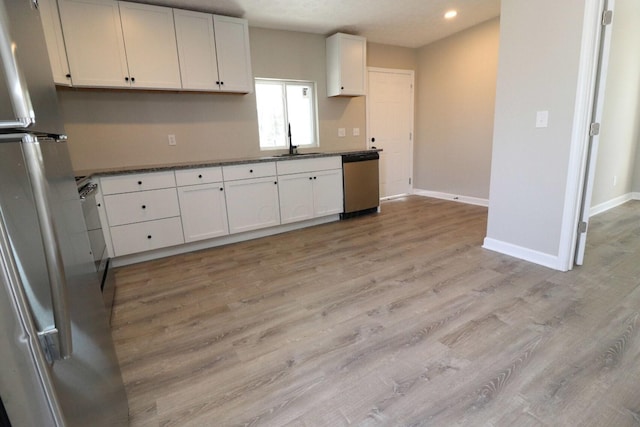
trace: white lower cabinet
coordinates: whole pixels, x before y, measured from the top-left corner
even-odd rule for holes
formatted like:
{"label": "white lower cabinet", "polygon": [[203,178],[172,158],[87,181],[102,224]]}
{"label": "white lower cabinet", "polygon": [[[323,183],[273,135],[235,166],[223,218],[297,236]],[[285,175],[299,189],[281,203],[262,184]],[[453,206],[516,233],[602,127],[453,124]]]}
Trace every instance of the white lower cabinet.
{"label": "white lower cabinet", "polygon": [[229,233],[224,187],[223,183],[204,184],[178,187],[178,196],[179,200],[185,241],[190,242],[228,235]]}
{"label": "white lower cabinet", "polygon": [[175,188],[168,188],[155,190],[109,195],[104,197],[106,207],[106,211],[110,226],[115,226],[138,222],[154,220],[164,218],[180,216],[180,210],[178,204],[178,200]]}
{"label": "white lower cabinet", "polygon": [[179,217],[163,219],[110,227],[111,237],[115,256],[120,256],[177,245],[184,243],[181,221]]}
{"label": "white lower cabinet", "polygon": [[314,216],[317,217],[328,215],[343,213],[343,182],[342,169],[337,170],[319,171],[314,173],[313,187],[314,209]]}
{"label": "white lower cabinet", "polygon": [[280,225],[280,215],[278,195],[278,182],[276,176],[230,181],[225,181],[226,199],[230,233],[238,233],[273,226]]}
{"label": "white lower cabinet", "polygon": [[327,215],[338,214],[343,211],[342,182],[342,170],[330,170],[279,176],[280,204],[281,218],[282,224],[306,220]]}
{"label": "white lower cabinet", "polygon": [[328,157],[326,158],[297,160],[278,162],[280,202],[281,219],[283,224],[301,221],[324,216],[341,213],[343,209],[343,193],[341,161],[341,157]]}
{"label": "white lower cabinet", "polygon": [[281,176],[279,178],[279,192],[281,219],[282,224],[306,220],[314,217],[313,184],[313,178],[311,174],[307,173],[296,174]]}
{"label": "white lower cabinet", "polygon": [[321,158],[249,163],[235,165],[206,167],[108,176],[100,178],[100,216],[111,256],[118,257],[193,242],[219,238],[225,236],[338,214],[343,211],[342,163],[339,155]]}

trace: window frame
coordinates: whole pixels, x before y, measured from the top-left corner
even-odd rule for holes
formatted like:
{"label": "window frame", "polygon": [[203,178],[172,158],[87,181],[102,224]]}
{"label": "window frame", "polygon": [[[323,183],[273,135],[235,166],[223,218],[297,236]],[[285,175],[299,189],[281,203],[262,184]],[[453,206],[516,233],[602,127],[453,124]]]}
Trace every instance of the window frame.
{"label": "window frame", "polygon": [[[311,124],[313,128],[310,133],[313,143],[311,144],[300,145],[295,143],[295,132],[293,136],[293,141],[295,146],[301,148],[310,148],[319,147],[318,99],[317,94],[317,83],[314,81],[255,77],[254,81],[256,96],[256,108],[258,121],[259,143],[259,147],[261,151],[285,150],[289,150],[289,140],[287,134],[287,125],[289,122],[289,116],[286,91],[288,86],[310,86],[311,88]],[[285,144],[276,146],[261,146],[262,139],[260,135],[260,111],[258,110],[257,89],[257,84],[264,84],[277,85],[281,87],[282,99],[282,103],[284,114],[284,124]]]}

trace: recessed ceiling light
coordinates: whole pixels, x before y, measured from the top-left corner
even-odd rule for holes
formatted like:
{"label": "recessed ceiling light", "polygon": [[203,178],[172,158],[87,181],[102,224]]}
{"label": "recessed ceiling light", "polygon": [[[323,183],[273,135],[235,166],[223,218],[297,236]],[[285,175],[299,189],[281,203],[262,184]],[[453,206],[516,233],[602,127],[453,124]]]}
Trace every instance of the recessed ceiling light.
{"label": "recessed ceiling light", "polygon": [[457,16],[457,11],[455,10],[449,10],[451,11],[447,11],[444,16],[447,19],[451,19]]}

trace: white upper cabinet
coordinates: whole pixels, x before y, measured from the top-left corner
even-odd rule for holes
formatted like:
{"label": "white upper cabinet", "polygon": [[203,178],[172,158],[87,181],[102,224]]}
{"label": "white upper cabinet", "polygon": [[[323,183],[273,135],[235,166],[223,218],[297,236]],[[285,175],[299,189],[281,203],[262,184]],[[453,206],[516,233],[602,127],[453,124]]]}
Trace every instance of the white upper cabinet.
{"label": "white upper cabinet", "polygon": [[194,90],[215,91],[219,90],[219,83],[213,20],[213,15],[205,13],[174,9],[175,26],[183,89]]}
{"label": "white upper cabinet", "polygon": [[62,25],[69,63],[74,86],[97,87],[129,87],[129,76],[119,9],[117,1],[101,0],[59,0]]}
{"label": "white upper cabinet", "polygon": [[119,2],[121,19],[128,64],[130,83],[132,88],[145,89],[181,89],[181,83],[173,15],[172,8],[125,2]]}
{"label": "white upper cabinet", "polygon": [[248,93],[253,90],[248,29],[247,21],[243,19],[219,16],[203,13],[174,9],[174,15],[183,89]]}
{"label": "white upper cabinet", "polygon": [[243,19],[214,15],[214,23],[215,41],[217,53],[218,72],[221,91],[232,92],[248,93],[253,91],[253,83],[250,53],[250,49],[248,25],[247,21]]}
{"label": "white upper cabinet", "polygon": [[[74,86],[89,87],[216,91],[246,93],[253,91],[248,24],[246,20],[145,4],[108,0],[59,0],[60,20],[46,12],[42,18],[46,31],[48,26],[47,43],[57,84],[70,84],[68,73]],[[61,21],[62,27],[57,38],[52,23]],[[55,0],[43,0],[47,6],[55,6]],[[66,71],[60,66],[66,64],[67,58],[70,71]]]}
{"label": "white upper cabinet", "polygon": [[326,39],[327,71],[327,88],[328,96],[361,96],[366,94],[366,39],[362,37],[339,33],[332,35]]}
{"label": "white upper cabinet", "polygon": [[61,26],[57,2],[56,0],[39,0],[39,9],[42,23],[53,76],[55,84],[71,86],[71,78]]}
{"label": "white upper cabinet", "polygon": [[148,89],[180,89],[181,85],[172,8],[106,0],[60,0],[60,9],[63,32],[74,86],[95,87],[108,87]]}

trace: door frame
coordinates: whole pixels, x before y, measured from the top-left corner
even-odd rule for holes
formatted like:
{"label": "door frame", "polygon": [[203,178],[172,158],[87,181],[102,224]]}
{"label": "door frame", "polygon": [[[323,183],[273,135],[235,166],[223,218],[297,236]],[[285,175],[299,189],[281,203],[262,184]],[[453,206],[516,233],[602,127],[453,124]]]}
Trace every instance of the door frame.
{"label": "door frame", "polygon": [[[584,228],[578,227],[574,260],[575,265],[583,265],[584,258],[593,191],[600,139],[600,132],[595,135],[590,135],[587,145],[586,166],[581,203],[579,210],[579,224],[584,223]],[[601,124],[604,106],[612,35],[612,24],[602,25],[599,43],[599,51],[597,61],[597,72],[595,80],[594,95],[592,103],[592,115],[591,122]],[[603,12],[607,10],[613,13],[615,8],[615,0],[606,0]]]}
{"label": "door frame", "polygon": [[586,185],[589,169],[596,167],[595,162],[589,165],[590,126],[593,119],[594,103],[596,99],[597,79],[606,79],[607,72],[606,68],[599,70],[599,56],[601,48],[601,38],[604,33],[604,28],[601,23],[605,6],[613,7],[614,0],[598,0],[594,2],[586,2],[581,47],[581,54],[571,141],[568,173],[565,191],[565,198],[558,256],[558,269],[564,271],[571,270],[574,266],[575,258],[577,254],[579,233],[578,228],[580,222],[583,202],[590,204],[590,200],[583,200],[588,197]]}
{"label": "door frame", "polygon": [[[370,114],[371,110],[370,106],[369,85],[369,74],[373,72],[393,74],[399,74],[409,76],[411,79],[410,119],[409,162],[409,176],[411,177],[411,181],[408,194],[413,194],[414,188],[414,172],[413,174],[415,130],[414,128],[415,108],[415,71],[406,69],[396,69],[376,67],[367,67],[367,85],[366,108],[366,145],[367,149],[371,149],[372,145],[371,140],[371,125]],[[389,197],[381,197],[381,199],[387,199],[394,198],[394,196]]]}

